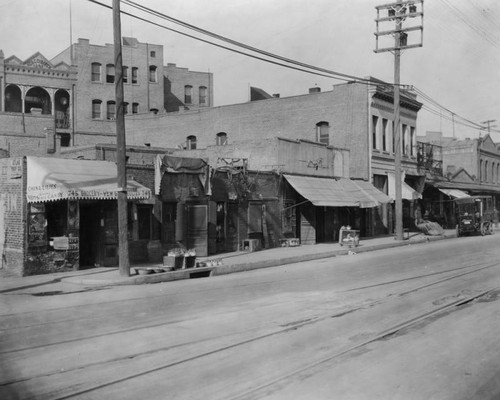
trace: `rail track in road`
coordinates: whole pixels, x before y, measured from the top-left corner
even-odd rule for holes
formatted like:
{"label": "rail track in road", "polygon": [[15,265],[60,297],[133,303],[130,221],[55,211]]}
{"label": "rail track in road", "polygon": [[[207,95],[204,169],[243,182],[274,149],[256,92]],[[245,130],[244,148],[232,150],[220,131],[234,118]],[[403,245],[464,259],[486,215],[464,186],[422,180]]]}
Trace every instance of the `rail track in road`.
{"label": "rail track in road", "polygon": [[[240,340],[241,332],[231,332],[218,338],[231,343],[217,346],[212,337],[205,338],[205,342],[211,349],[166,362],[156,362],[153,366],[136,369],[132,372],[118,374],[107,379],[103,379],[96,384],[84,382],[74,386],[47,393],[47,398],[37,394],[36,398],[67,399],[98,392],[109,387],[192,362],[256,343],[261,342],[327,321],[355,313],[428,288],[499,266],[497,263],[475,264],[414,276],[403,279],[382,282],[369,286],[352,288],[348,291],[359,291],[377,286],[385,286],[411,282],[418,284],[410,289],[395,291],[389,296],[366,302],[337,312],[313,313],[303,315],[298,319],[281,324],[277,327],[271,326],[262,333],[262,329],[247,333],[244,339]],[[226,397],[233,399],[257,398],[299,375],[308,373],[328,362],[399,331],[412,325],[440,314],[498,289],[497,285],[479,292],[458,298],[451,296],[450,300],[434,308],[397,322],[353,344],[331,352],[323,357],[306,363],[265,381],[252,388]],[[173,346],[165,346],[140,352],[126,354],[121,357],[110,358],[98,363],[88,363],[75,366],[74,373],[89,368],[112,367],[113,365],[172,351]],[[101,333],[93,336],[68,338],[65,343],[78,342],[94,338],[134,332],[140,329],[151,329],[174,324],[178,321],[157,322],[132,329],[124,329]],[[62,373],[55,370],[50,373],[42,372],[4,381],[0,385],[4,387],[14,387],[33,380],[43,380],[51,376],[58,377]],[[59,343],[48,343],[44,345],[0,351],[0,356],[13,355],[41,347],[62,345]],[[182,348],[199,344],[192,341],[188,341],[177,346]],[[423,283],[418,281],[436,276],[441,278]],[[72,371],[66,369],[64,375]],[[441,277],[445,274],[450,276]]]}

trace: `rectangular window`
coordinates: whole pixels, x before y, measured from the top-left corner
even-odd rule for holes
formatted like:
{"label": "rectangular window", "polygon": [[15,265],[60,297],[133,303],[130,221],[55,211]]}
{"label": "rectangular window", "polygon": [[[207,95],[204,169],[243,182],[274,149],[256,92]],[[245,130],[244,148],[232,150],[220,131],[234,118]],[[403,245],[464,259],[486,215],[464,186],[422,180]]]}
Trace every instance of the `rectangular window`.
{"label": "rectangular window", "polygon": [[116,105],[114,101],[109,101],[107,104],[107,119],[110,120],[115,120],[116,118]]}
{"label": "rectangular window", "polygon": [[199,89],[199,105],[206,104],[207,88],[203,86],[202,85]]}
{"label": "rectangular window", "polygon": [[377,133],[378,117],[376,116],[372,116],[372,147],[373,149],[377,149],[378,148],[377,137]]}
{"label": "rectangular window", "polygon": [[191,104],[192,102],[192,86],[188,85],[186,85],[185,88],[185,96],[184,103],[187,104]]}
{"label": "rectangular window", "polygon": [[92,102],[92,119],[100,119],[101,117],[101,101],[98,101],[96,100]]}
{"label": "rectangular window", "polygon": [[94,82],[100,82],[101,80],[101,64],[97,63],[92,63],[91,66],[91,81]]}
{"label": "rectangular window", "polygon": [[404,155],[408,154],[408,150],[407,133],[407,125],[403,124],[402,125],[401,139],[402,145],[402,154]]}
{"label": "rectangular window", "polygon": [[109,83],[114,83],[115,81],[115,69],[114,65],[110,64],[109,63],[106,67],[106,82]]}
{"label": "rectangular window", "polygon": [[382,118],[382,149],[383,151],[387,151],[387,130],[388,120],[384,118],[383,120]]}
{"label": "rectangular window", "polygon": [[132,84],[137,84],[138,82],[138,68],[136,67],[132,67],[132,74],[131,81],[132,79]]}
{"label": "rectangular window", "polygon": [[128,66],[123,66],[122,69],[122,75],[123,83],[128,83]]}
{"label": "rectangular window", "polygon": [[415,148],[416,144],[415,141],[415,127],[410,127],[410,154],[411,156],[415,156]]}
{"label": "rectangular window", "polygon": [[156,52],[154,51],[150,51],[150,56],[151,58],[155,58],[156,56]]}
{"label": "rectangular window", "polygon": [[132,106],[132,112],[133,114],[137,114],[139,109],[139,104],[137,103],[133,103]]}

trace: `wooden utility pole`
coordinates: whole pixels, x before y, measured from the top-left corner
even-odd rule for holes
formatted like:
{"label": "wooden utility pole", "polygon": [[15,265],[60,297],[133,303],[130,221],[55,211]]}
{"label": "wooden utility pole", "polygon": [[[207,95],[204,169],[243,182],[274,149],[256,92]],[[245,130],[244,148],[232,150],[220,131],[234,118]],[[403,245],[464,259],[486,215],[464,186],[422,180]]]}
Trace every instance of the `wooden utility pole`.
{"label": "wooden utility pole", "polygon": [[[399,0],[394,3],[376,7],[377,11],[377,32],[375,33],[377,44],[375,52],[393,51],[394,55],[394,131],[393,129],[394,140],[395,190],[395,226],[396,240],[403,240],[403,215],[402,192],[402,174],[401,155],[402,151],[401,144],[400,113],[400,62],[401,50],[422,46],[423,25],[412,26],[403,30],[402,23],[407,18],[423,17],[423,0],[413,0],[407,1]],[[379,48],[379,37],[383,37],[387,35],[393,35],[395,39],[394,46],[383,48]],[[407,40],[409,31],[421,31],[420,42],[415,44],[408,44]],[[395,21],[395,30],[379,31],[379,23],[388,21]],[[388,17],[380,17],[379,12],[382,10],[388,10]],[[422,5],[419,12],[417,5]]]}
{"label": "wooden utility pole", "polygon": [[118,223],[118,244],[119,266],[119,272],[121,276],[130,276],[129,254],[128,247],[127,192],[126,159],[126,150],[125,127],[123,100],[124,96],[123,85],[123,77],[122,56],[121,33],[120,6],[120,0],[113,0],[113,24],[114,36],[115,80],[116,116],[116,136],[118,189],[117,193]]}

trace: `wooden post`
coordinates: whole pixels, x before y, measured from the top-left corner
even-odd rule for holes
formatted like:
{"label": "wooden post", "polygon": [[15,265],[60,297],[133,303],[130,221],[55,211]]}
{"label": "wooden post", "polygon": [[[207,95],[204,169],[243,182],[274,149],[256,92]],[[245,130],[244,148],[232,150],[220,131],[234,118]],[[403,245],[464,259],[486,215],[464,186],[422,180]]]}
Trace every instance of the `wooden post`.
{"label": "wooden post", "polygon": [[118,187],[117,197],[118,219],[118,240],[119,270],[120,276],[130,276],[129,254],[128,247],[127,195],[126,154],[125,123],[124,117],[123,98],[123,76],[122,57],[121,34],[120,9],[120,0],[113,0],[113,26],[114,36],[115,82],[116,114],[116,131],[117,165]]}

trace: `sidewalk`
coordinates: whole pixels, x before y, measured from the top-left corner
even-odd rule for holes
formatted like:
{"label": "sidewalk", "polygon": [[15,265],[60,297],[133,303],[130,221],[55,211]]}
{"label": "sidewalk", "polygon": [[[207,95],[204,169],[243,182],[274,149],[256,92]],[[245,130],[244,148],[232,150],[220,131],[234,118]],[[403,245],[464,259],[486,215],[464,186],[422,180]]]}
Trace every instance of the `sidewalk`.
{"label": "sidewalk", "polygon": [[131,277],[120,276],[117,268],[97,268],[52,274],[23,277],[4,278],[0,279],[0,293],[56,282],[60,282],[84,285],[94,285],[103,286],[147,284],[220,275],[257,269],[338,256],[346,255],[350,252],[359,253],[389,248],[416,244],[456,237],[455,230],[446,230],[443,236],[426,236],[420,233],[411,232],[408,240],[396,241],[393,236],[385,236],[361,240],[358,247],[350,248],[334,243],[267,249],[254,252],[246,252],[242,251],[217,255],[209,257],[198,257],[196,262],[204,262],[210,265],[210,261],[216,261],[213,266],[184,269],[167,272],[153,273],[145,275],[136,274],[135,268],[161,268],[162,264],[144,264],[131,266]]}

